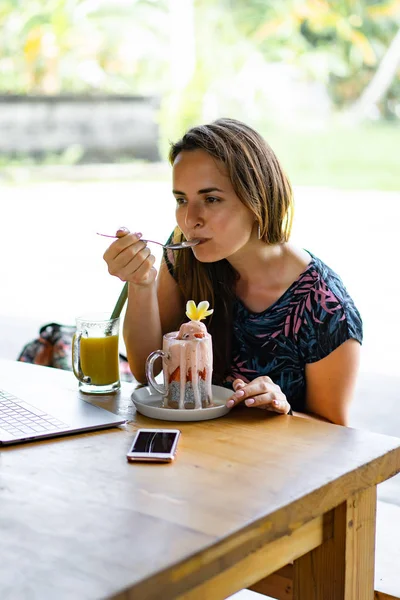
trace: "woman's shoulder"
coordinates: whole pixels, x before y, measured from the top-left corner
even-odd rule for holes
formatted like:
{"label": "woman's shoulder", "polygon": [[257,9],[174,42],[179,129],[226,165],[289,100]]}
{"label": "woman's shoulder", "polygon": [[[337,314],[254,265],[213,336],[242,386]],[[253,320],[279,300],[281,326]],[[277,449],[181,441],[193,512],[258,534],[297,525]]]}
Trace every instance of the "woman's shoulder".
{"label": "woman's shoulder", "polygon": [[298,253],[299,259],[304,261],[308,256],[308,262],[292,286],[289,288],[290,296],[289,300],[291,304],[304,303],[304,311],[313,313],[318,321],[325,313],[325,316],[337,311],[344,313],[347,316],[360,318],[359,314],[354,302],[347,289],[341,277],[336,271],[317,256],[308,250],[303,250],[302,253]]}
{"label": "woman's shoulder", "polygon": [[338,299],[347,298],[349,295],[341,276],[331,267],[318,257],[306,249],[311,259],[307,270],[310,276],[319,287],[328,289],[333,293],[338,295]]}
{"label": "woman's shoulder", "polygon": [[286,260],[285,277],[282,286],[286,291],[283,297],[287,295],[294,296],[300,301],[300,296],[302,296],[310,291],[320,276],[321,266],[319,259],[306,250],[287,243],[285,248]]}
{"label": "woman's shoulder", "polygon": [[288,261],[291,273],[297,273],[297,277],[294,278],[295,281],[306,281],[310,283],[313,281],[324,281],[328,283],[332,281],[342,282],[340,276],[329,266],[317,256],[310,251],[302,248],[287,244],[286,253],[288,257]]}
{"label": "woman's shoulder", "polygon": [[346,340],[352,338],[362,343],[363,337],[363,325],[361,316],[353,300],[337,272],[316,256],[309,252],[312,260],[303,279],[307,279],[308,289],[304,299],[304,309],[302,313],[301,324],[299,328],[299,341],[303,357],[306,363],[318,361],[326,356]]}
{"label": "woman's shoulder", "polygon": [[305,276],[309,284],[309,292],[306,304],[308,311],[312,313],[315,321],[322,323],[334,315],[341,320],[345,320],[349,323],[353,323],[357,329],[362,329],[362,320],[359,312],[342,279],[337,272],[318,257],[309,252],[312,260]]}
{"label": "woman's shoulder", "polygon": [[289,280],[294,281],[300,277],[308,268],[313,261],[313,257],[310,252],[306,250],[299,247],[295,246],[290,243],[286,243],[283,247],[284,253],[285,258],[286,256],[287,272],[287,276]]}

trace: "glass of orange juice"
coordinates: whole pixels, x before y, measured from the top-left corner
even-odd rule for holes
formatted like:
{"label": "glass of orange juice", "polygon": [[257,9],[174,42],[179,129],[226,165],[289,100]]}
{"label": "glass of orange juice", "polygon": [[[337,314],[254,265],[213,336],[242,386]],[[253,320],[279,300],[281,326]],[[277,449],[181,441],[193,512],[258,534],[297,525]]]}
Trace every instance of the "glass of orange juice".
{"label": "glass of orange juice", "polygon": [[107,394],[115,392],[120,388],[119,361],[119,317],[111,319],[106,313],[100,313],[76,318],[76,331],[72,346],[72,358],[74,374],[78,378],[80,391],[93,394]]}

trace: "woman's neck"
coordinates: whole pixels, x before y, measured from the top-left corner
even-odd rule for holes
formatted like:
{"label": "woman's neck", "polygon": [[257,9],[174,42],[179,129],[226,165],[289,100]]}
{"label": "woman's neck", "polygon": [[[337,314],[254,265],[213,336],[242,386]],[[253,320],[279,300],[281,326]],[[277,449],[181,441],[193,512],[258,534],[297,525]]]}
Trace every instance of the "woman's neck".
{"label": "woman's neck", "polygon": [[289,287],[305,270],[311,259],[310,255],[303,250],[297,249],[287,243],[272,245],[262,244],[260,249],[257,242],[257,247],[253,247],[251,251],[246,250],[235,256],[229,261],[239,274],[239,278],[236,283],[235,292],[238,298],[253,312],[259,313],[265,310],[280,298]]}
{"label": "woman's neck", "polygon": [[286,250],[287,243],[271,245],[258,241],[227,259],[230,264],[237,272],[243,284],[256,284],[265,280],[266,274],[271,278],[275,279],[283,269],[285,260]]}

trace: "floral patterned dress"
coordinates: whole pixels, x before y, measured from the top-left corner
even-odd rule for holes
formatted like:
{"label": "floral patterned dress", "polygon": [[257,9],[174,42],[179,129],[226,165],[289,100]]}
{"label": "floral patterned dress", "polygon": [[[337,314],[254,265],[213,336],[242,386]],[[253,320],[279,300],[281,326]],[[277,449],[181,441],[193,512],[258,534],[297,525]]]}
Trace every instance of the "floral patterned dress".
{"label": "floral patterned dress", "polygon": [[[260,313],[251,312],[238,298],[234,302],[232,352],[230,373],[223,384],[230,388],[234,379],[241,378],[247,383],[259,376],[268,375],[284,392],[293,410],[304,411],[306,388],[305,365],[323,359],[348,339],[356,339],[361,345],[363,336],[362,318],[339,276],[328,266],[309,252],[312,261],[276,302]],[[164,253],[164,258],[173,276],[173,267],[171,254]]]}

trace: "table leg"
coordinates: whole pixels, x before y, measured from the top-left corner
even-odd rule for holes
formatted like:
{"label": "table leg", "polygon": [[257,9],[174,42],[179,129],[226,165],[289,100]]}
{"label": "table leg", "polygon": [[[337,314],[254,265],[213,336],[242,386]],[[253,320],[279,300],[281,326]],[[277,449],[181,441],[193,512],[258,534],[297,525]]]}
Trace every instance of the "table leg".
{"label": "table leg", "polygon": [[321,545],[294,562],[293,600],[374,600],[374,569],[376,514],[376,485],[352,496],[345,502],[333,510],[332,529],[332,536]]}

